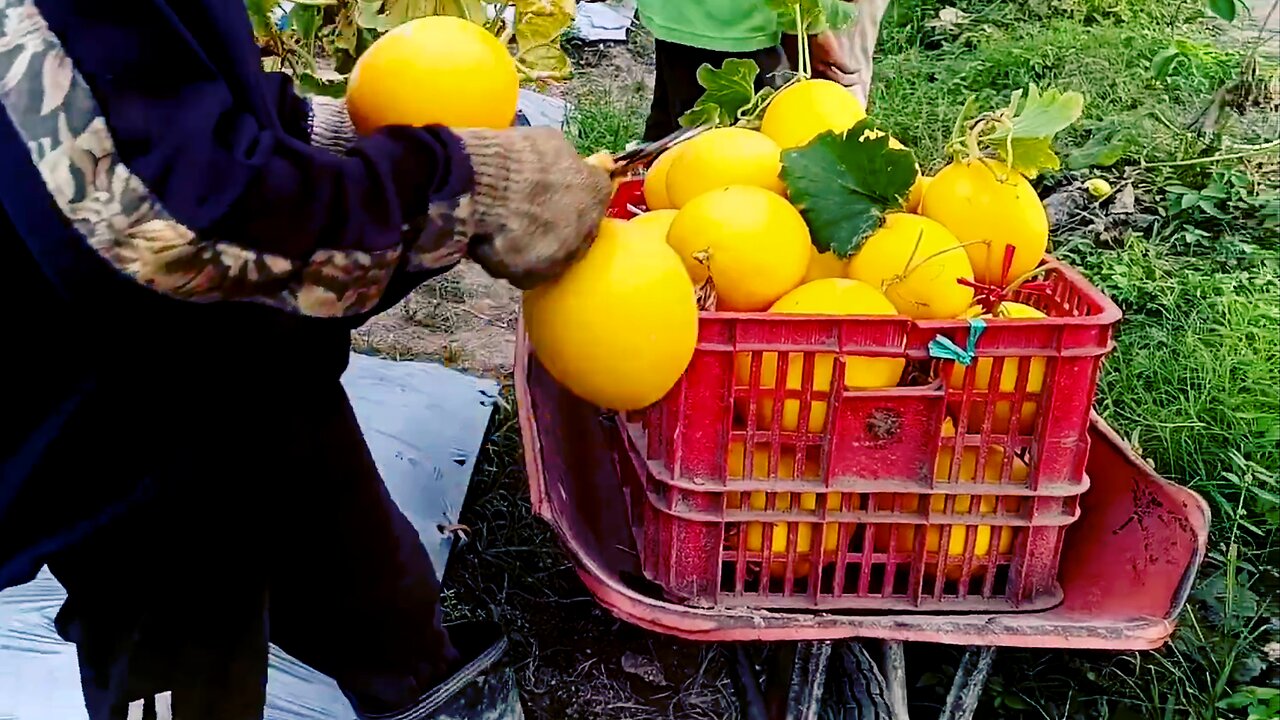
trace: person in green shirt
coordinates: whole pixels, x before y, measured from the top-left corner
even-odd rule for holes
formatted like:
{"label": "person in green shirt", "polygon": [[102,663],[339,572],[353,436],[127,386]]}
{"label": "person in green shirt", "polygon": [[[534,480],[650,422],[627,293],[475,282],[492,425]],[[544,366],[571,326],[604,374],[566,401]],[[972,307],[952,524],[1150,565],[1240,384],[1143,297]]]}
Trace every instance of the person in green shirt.
{"label": "person in green shirt", "polygon": [[[694,106],[703,91],[696,78],[696,70],[704,63],[718,67],[728,58],[752,59],[761,68],[756,83],[761,86],[775,82],[774,74],[788,63],[795,64],[796,37],[783,34],[775,12],[762,0],[638,0],[639,21],[655,36],[655,82],[653,99],[644,134],[644,141],[654,141],[678,129],[678,118]],[[827,30],[808,37],[813,76],[828,79],[847,87],[865,104],[870,82],[871,58],[879,23],[888,0],[857,0],[859,13],[854,26],[843,36]]]}

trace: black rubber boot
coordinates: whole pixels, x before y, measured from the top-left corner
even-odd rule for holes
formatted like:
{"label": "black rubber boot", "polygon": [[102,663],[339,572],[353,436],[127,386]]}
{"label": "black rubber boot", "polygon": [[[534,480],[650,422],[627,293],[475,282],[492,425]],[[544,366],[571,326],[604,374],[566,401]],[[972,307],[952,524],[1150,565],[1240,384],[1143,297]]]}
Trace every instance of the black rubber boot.
{"label": "black rubber boot", "polygon": [[363,720],[523,720],[524,715],[514,674],[504,661],[508,644],[500,629],[495,624],[475,622],[455,625],[448,628],[455,645],[465,658],[470,658],[466,665],[446,681],[429,692],[410,707],[392,714],[362,715]]}

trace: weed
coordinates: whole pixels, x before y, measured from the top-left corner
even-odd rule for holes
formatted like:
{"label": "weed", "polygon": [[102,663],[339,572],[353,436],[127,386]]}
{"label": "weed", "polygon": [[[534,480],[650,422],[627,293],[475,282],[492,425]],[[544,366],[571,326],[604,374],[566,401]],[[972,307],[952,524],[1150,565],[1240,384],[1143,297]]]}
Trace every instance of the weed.
{"label": "weed", "polygon": [[[1087,97],[1082,127],[1063,136],[1065,144],[1082,144],[1094,130],[1125,130],[1129,140],[1121,153],[1150,161],[1179,157],[1200,145],[1177,125],[1196,114],[1207,97],[1232,77],[1240,62],[1240,52],[1215,49],[1200,26],[1184,24],[1201,15],[1198,3],[1120,2],[1135,19],[1131,22],[1099,21],[1091,26],[1057,12],[1040,17],[1012,3],[958,3],[971,16],[956,32],[945,33],[931,29],[926,23],[937,14],[935,2],[901,2],[886,16],[871,103],[873,112],[894,129],[895,135],[914,149],[925,166],[938,166],[942,149],[966,98],[972,95],[984,108],[1003,104],[1011,92],[1033,83],[1081,92]],[[1184,49],[1160,79],[1153,75],[1151,64],[1172,46]],[[1189,36],[1174,43],[1173,28]]]}
{"label": "weed", "polygon": [[581,152],[590,153],[605,151],[616,153],[625,149],[627,145],[640,137],[643,129],[645,107],[640,96],[634,95],[620,97],[608,92],[596,90],[584,94],[576,98],[569,116],[569,136]]}

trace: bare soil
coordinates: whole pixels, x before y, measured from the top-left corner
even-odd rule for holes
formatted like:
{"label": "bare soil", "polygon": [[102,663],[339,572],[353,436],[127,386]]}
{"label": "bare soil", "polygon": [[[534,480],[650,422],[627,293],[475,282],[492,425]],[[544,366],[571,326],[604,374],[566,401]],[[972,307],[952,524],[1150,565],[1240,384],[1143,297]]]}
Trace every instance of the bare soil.
{"label": "bare soil", "polygon": [[476,374],[497,378],[510,377],[514,355],[515,333],[519,312],[520,292],[507,283],[491,278],[477,265],[465,260],[459,267],[422,285],[392,309],[376,317],[353,333],[353,345],[358,350],[400,359],[429,359]]}
{"label": "bare soil", "polygon": [[469,541],[452,555],[445,579],[445,605],[449,619],[497,618],[506,629],[511,646],[508,658],[516,672],[527,717],[538,720],[727,720],[740,716],[732,677],[733,657],[724,646],[687,642],[648,632],[617,620],[595,602],[579,579],[548,525],[533,515],[528,499],[528,483],[520,462],[520,440],[512,405],[499,408],[492,430],[483,448],[460,521],[472,530]]}

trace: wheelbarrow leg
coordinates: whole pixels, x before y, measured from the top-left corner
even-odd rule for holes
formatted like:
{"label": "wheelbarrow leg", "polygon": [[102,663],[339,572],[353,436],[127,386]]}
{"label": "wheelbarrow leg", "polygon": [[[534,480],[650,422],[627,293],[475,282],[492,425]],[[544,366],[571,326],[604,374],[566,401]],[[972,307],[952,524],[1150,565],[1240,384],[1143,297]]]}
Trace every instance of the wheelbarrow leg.
{"label": "wheelbarrow leg", "polygon": [[832,650],[832,643],[828,641],[820,642],[803,642],[798,644],[790,675],[785,720],[817,720],[822,704]]}
{"label": "wheelbarrow leg", "polygon": [[740,645],[737,649],[737,668],[740,681],[743,720],[817,720],[821,717],[831,720],[894,720],[885,701],[885,682],[874,660],[859,643],[820,641],[776,646],[766,653],[771,669],[766,671],[763,691],[748,650]]}
{"label": "wheelbarrow leg", "polygon": [[747,720],[817,720],[822,706],[832,651],[832,643],[825,641],[775,645],[767,651],[762,684],[744,646],[739,646],[736,663],[739,677],[743,715]]}
{"label": "wheelbarrow leg", "polygon": [[739,683],[742,716],[742,720],[769,720],[768,706],[760,687],[759,681],[751,660],[748,656],[745,643],[737,643],[734,648],[736,669]]}
{"label": "wheelbarrow leg", "polygon": [[909,720],[904,649],[902,641],[888,640],[883,643],[883,659],[884,677],[887,688],[887,700],[892,720]]}
{"label": "wheelbarrow leg", "polygon": [[958,668],[940,720],[972,720],[979,700],[987,681],[994,659],[996,648],[991,646],[975,647],[971,646],[966,651]]}

